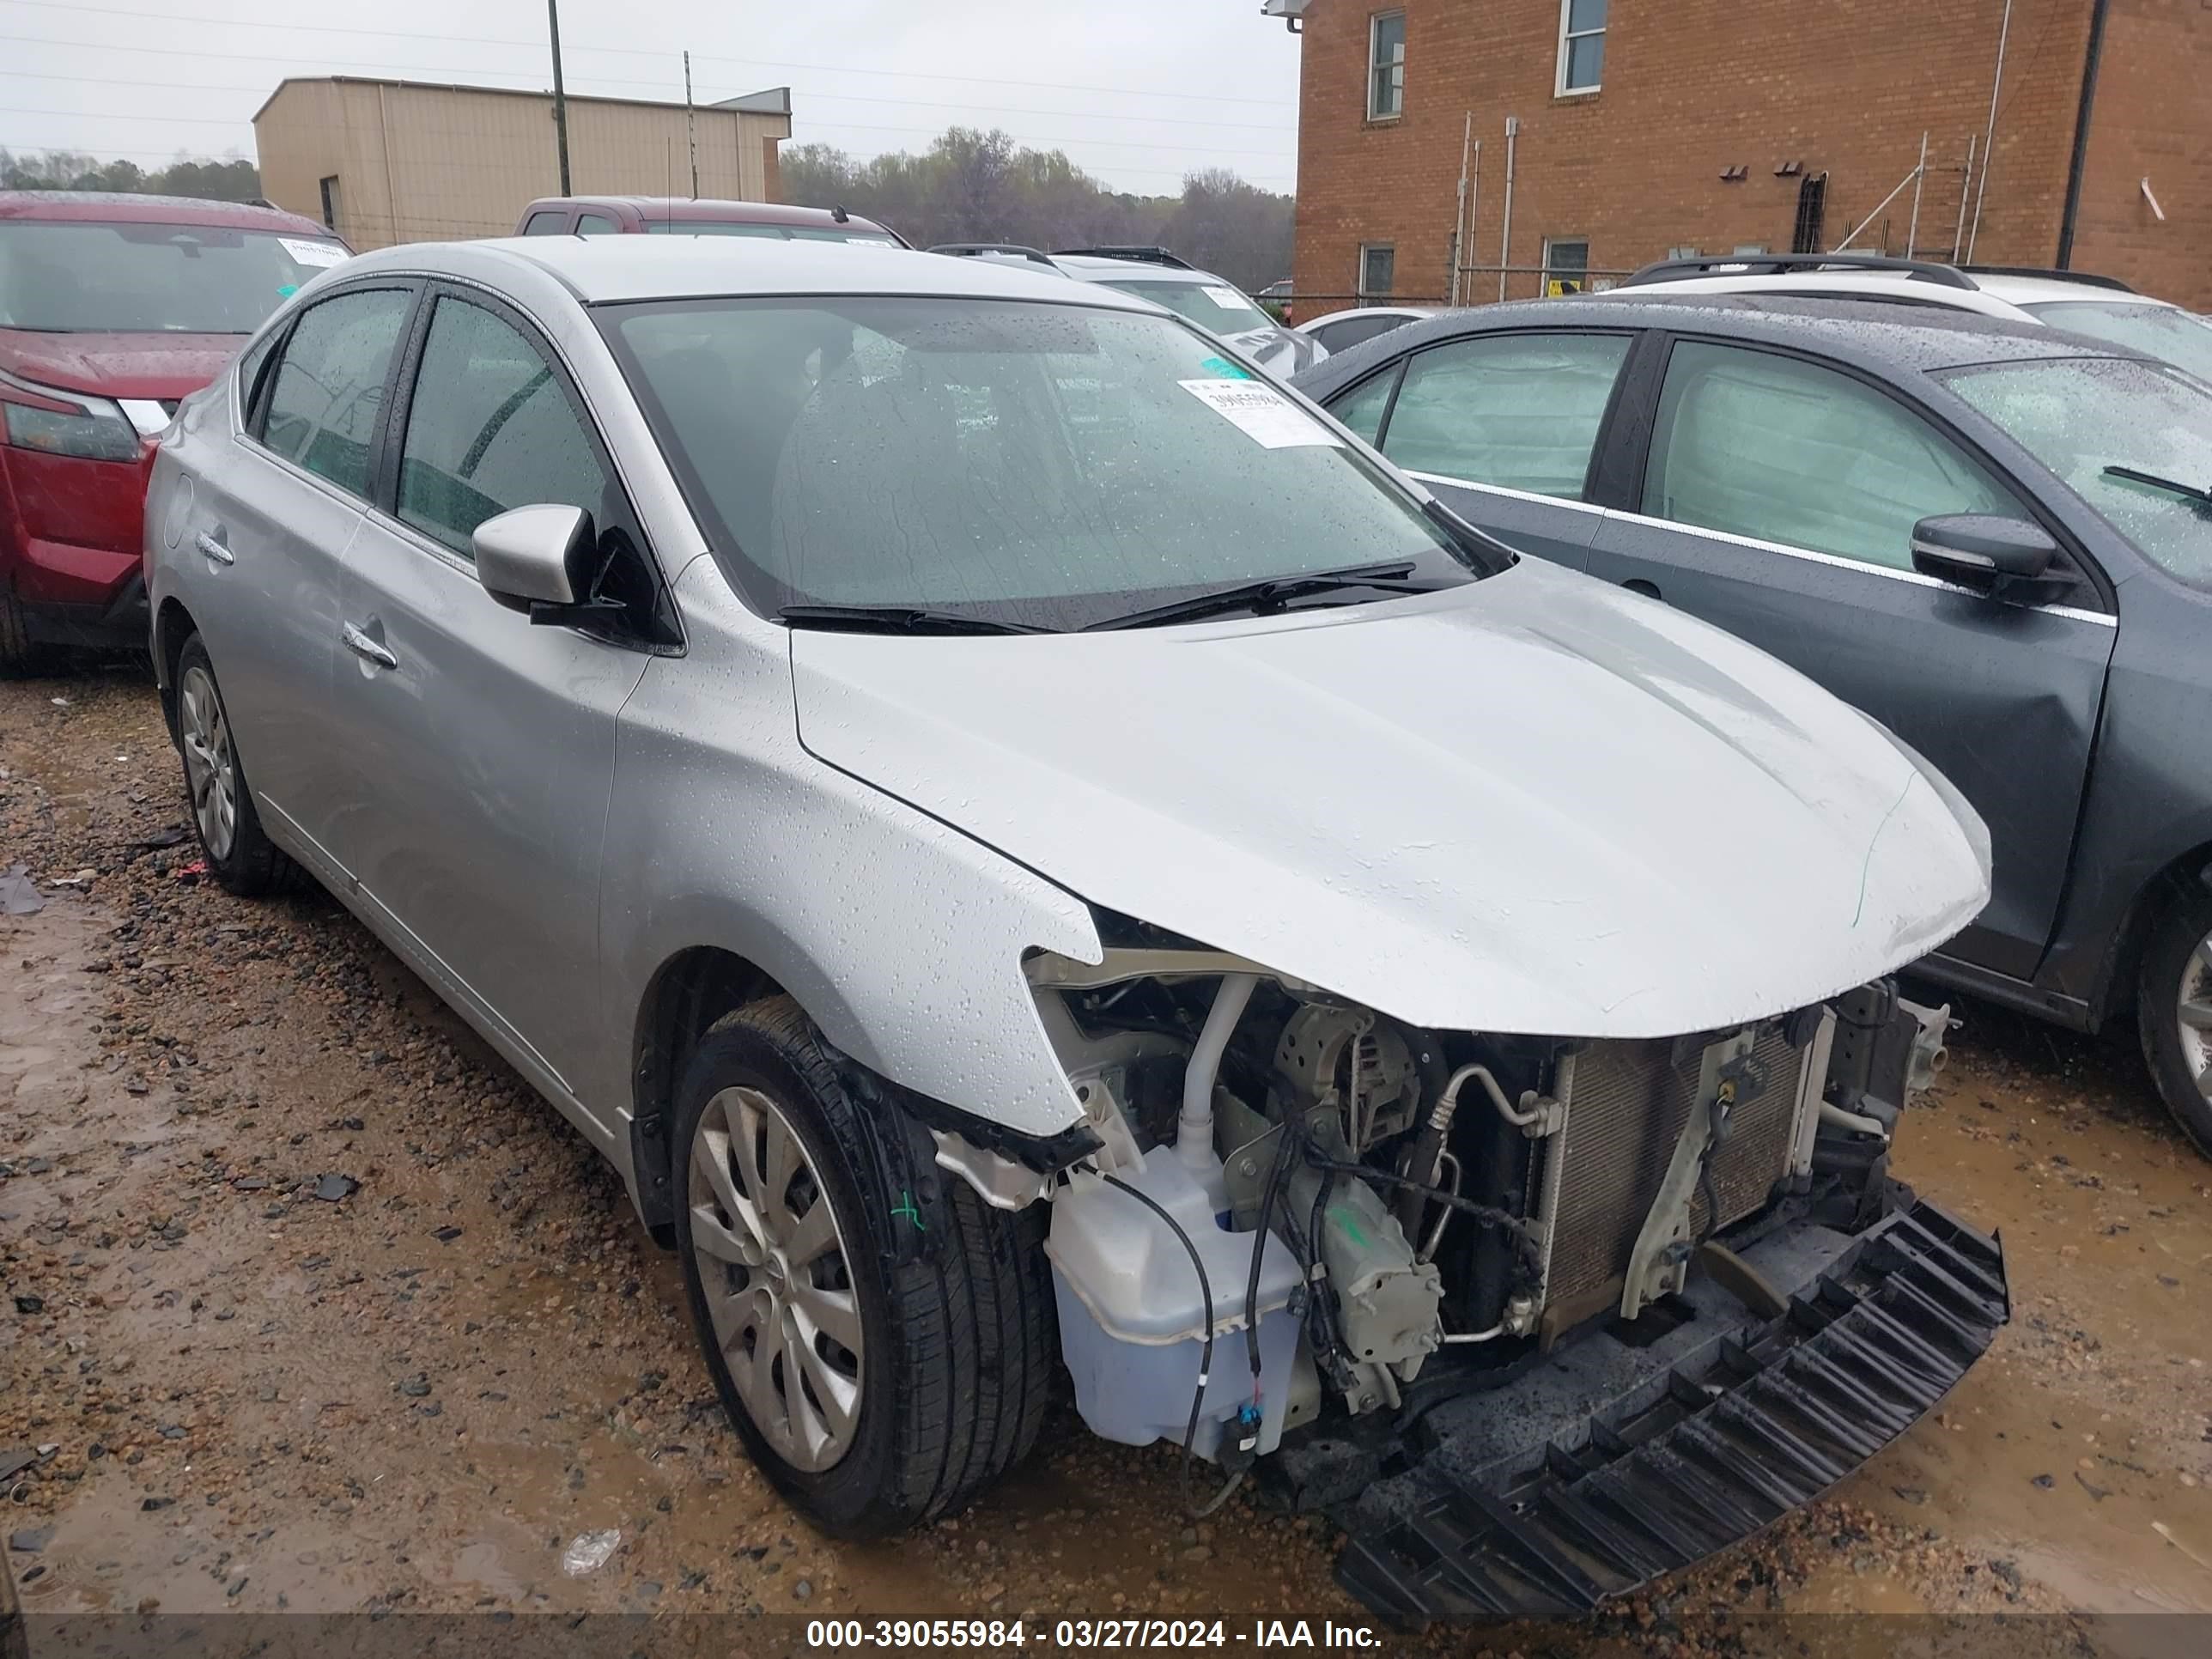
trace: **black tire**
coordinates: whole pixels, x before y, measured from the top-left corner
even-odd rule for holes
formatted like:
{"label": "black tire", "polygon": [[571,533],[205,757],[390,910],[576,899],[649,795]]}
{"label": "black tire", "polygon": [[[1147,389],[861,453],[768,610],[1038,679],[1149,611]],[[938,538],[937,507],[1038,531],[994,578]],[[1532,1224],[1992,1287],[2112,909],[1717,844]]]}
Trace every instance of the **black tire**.
{"label": "black tire", "polygon": [[[2212,936],[2212,894],[2193,881],[2176,887],[2155,922],[2142,959],[2137,988],[2137,1022],[2143,1054],[2161,1097],[2185,1133],[2202,1153],[2212,1158],[2212,1103],[2185,1047],[2179,1009],[2184,985],[2191,975],[2201,975],[2199,951]],[[2202,1052],[2212,1056],[2212,1031],[2206,1031]],[[2198,977],[2200,990],[2209,979]]]}
{"label": "black tire", "polygon": [[[673,1150],[678,1249],[696,1331],[724,1407],[757,1465],[816,1528],[836,1538],[887,1537],[958,1510],[1028,1454],[1038,1437],[1057,1360],[1054,1304],[1040,1206],[1014,1215],[990,1209],[963,1181],[933,1170],[895,1108],[857,1101],[843,1085],[810,1020],[787,997],[744,1007],[714,1029],[690,1057],[677,1091]],[[781,1457],[749,1413],[715,1335],[702,1272],[729,1271],[695,1246],[690,1196],[695,1133],[711,1102],[730,1088],[757,1089],[784,1115],[813,1165],[840,1231],[863,1332],[859,1412],[847,1450],[827,1469],[810,1472]]]}
{"label": "black tire", "polygon": [[[185,775],[187,809],[207,869],[227,891],[242,897],[263,896],[287,890],[295,881],[296,866],[268,839],[260,823],[242,761],[237,760],[233,745],[235,806],[234,827],[228,847],[220,854],[210,843],[192,801],[192,785],[189,764]],[[182,761],[185,745],[183,706],[187,677],[204,673],[227,728],[229,716],[210,657],[199,634],[190,635],[179,653],[176,666],[179,719],[172,731]]]}

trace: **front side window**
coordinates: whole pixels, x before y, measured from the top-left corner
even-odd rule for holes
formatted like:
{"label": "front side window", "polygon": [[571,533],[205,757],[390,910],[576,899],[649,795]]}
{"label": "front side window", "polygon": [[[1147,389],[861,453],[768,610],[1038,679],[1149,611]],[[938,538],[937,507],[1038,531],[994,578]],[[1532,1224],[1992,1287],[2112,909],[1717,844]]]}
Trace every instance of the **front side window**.
{"label": "front side window", "polygon": [[1773,354],[1686,341],[1672,351],[1653,436],[1642,506],[1645,515],[1900,570],[1911,568],[1911,533],[1917,520],[1933,515],[1973,514],[2032,519],[2017,498],[1926,420],[1885,394],[1834,370]]}
{"label": "front side window", "polygon": [[1498,486],[1569,500],[1580,500],[1612,392],[1632,343],[1628,336],[1576,333],[1490,335],[1419,352],[1410,362],[1382,441],[1382,452],[1401,467],[1472,483]]}
{"label": "front side window", "polygon": [[1373,376],[1328,405],[1331,412],[1338,420],[1372,446],[1379,446],[1382,425],[1401,376],[1401,368],[1395,368]]}
{"label": "front side window", "polygon": [[2212,330],[2191,314],[2172,307],[2096,301],[2063,301],[2023,307],[2045,324],[2144,353],[2183,368],[2212,383]]}
{"label": "front side window", "polygon": [[1206,335],[1168,315],[1067,305],[970,299],[872,296],[649,301],[595,310],[723,567],[755,607],[771,616],[793,605],[916,608],[1002,623],[1060,629],[1085,627],[1254,581],[1382,564],[1435,586],[1496,567],[1282,390],[1226,362]]}
{"label": "front side window", "polygon": [[514,327],[483,307],[446,295],[439,300],[422,350],[404,437],[396,508],[399,519],[464,556],[471,556],[471,535],[483,520],[520,506],[558,502],[583,507],[603,529],[611,520],[610,483],[592,444],[548,360]]}
{"label": "front side window", "polygon": [[342,243],[320,234],[283,234],[207,225],[18,221],[0,222],[0,328],[53,333],[251,334],[301,284],[349,256]]}
{"label": "front side window", "polygon": [[1972,368],[1947,377],[1950,389],[2015,439],[2153,561],[2172,574],[2201,586],[2212,587],[2212,393],[2168,368],[2125,359],[2067,359]]}
{"label": "front side window", "polygon": [[1382,298],[1390,296],[1395,291],[1395,246],[1389,245],[1366,245],[1360,249],[1358,294],[1363,298]]}
{"label": "front side window", "polygon": [[1609,0],[1562,0],[1558,90],[1561,95],[1596,91],[1601,84]]}
{"label": "front side window", "polygon": [[1370,119],[1390,119],[1403,113],[1406,52],[1406,15],[1402,11],[1375,15],[1371,19],[1368,114]]}
{"label": "front side window", "polygon": [[375,289],[341,295],[308,307],[294,325],[275,369],[260,436],[268,449],[364,500],[369,494],[369,453],[389,373],[414,296],[404,289]]}

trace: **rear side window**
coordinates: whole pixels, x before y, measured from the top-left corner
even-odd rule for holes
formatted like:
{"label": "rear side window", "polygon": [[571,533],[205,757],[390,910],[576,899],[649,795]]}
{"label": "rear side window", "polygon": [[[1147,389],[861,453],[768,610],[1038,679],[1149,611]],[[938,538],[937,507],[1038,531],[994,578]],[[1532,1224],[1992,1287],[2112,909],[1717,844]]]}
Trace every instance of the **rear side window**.
{"label": "rear side window", "polygon": [[1923,516],[1983,513],[2026,520],[2034,515],[1930,422],[1890,398],[1838,371],[1772,354],[1685,341],[1671,355],[1650,456],[1642,510],[1646,515],[1899,569],[1910,569],[1911,528]]}
{"label": "rear side window", "polygon": [[541,210],[530,215],[522,229],[523,235],[562,234],[566,228],[568,216],[565,210]]}
{"label": "rear side window", "polygon": [[402,447],[396,514],[405,522],[465,557],[471,556],[471,533],[483,520],[517,506],[557,502],[583,507],[603,529],[611,522],[610,484],[597,453],[548,359],[511,324],[480,306],[445,295],[437,301],[417,374]]}
{"label": "rear side window", "polygon": [[1475,484],[1488,484],[1570,500],[1581,500],[1609,399],[1632,342],[1627,336],[1576,333],[1486,336],[1434,348],[1412,357],[1382,447],[1399,466]]}
{"label": "rear side window", "polygon": [[578,234],[587,236],[619,234],[619,227],[614,220],[603,215],[586,213],[580,216],[577,223]]}
{"label": "rear side window", "polygon": [[286,343],[269,392],[261,438],[267,448],[364,500],[369,494],[369,453],[389,373],[412,302],[412,293],[400,289],[347,293],[314,305],[302,313]]}

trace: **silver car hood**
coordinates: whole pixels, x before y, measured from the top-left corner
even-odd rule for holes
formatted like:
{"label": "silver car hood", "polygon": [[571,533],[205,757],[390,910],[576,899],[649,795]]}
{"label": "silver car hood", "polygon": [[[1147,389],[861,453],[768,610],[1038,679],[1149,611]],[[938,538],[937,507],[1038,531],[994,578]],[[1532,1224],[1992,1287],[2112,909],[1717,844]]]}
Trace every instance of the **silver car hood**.
{"label": "silver car hood", "polygon": [[[1095,635],[913,639],[799,631],[791,640],[800,737],[809,750],[1098,903],[1176,931],[1419,1025],[1560,1036],[1639,1038],[1707,1030],[1808,1005],[1921,957],[1970,922],[1990,896],[1987,833],[1961,798],[1871,721],[1765,654],[1685,615],[1575,574],[1527,561],[1506,573],[1444,594],[1273,618]],[[948,949],[958,949],[958,916],[945,916]]]}

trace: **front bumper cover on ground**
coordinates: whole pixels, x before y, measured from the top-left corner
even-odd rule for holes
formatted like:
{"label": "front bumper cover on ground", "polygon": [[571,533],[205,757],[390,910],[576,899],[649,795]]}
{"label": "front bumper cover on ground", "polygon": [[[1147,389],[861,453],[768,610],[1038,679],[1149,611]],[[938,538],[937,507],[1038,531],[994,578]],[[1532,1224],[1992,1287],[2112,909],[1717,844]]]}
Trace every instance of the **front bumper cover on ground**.
{"label": "front bumper cover on ground", "polygon": [[1797,1293],[1782,1316],[1723,1335],[1590,1415],[1585,1435],[1552,1437],[1534,1461],[1508,1474],[1469,1478],[1440,1473],[1434,1457],[1424,1465],[1420,1494],[1381,1528],[1355,1530],[1336,1563],[1340,1583],[1386,1620],[1403,1627],[1499,1619],[1573,1616],[1741,1541],[1828,1490],[1904,1432],[1941,1400],[1985,1352],[2011,1313],[2002,1244],[1924,1200],[1875,1224]]}

